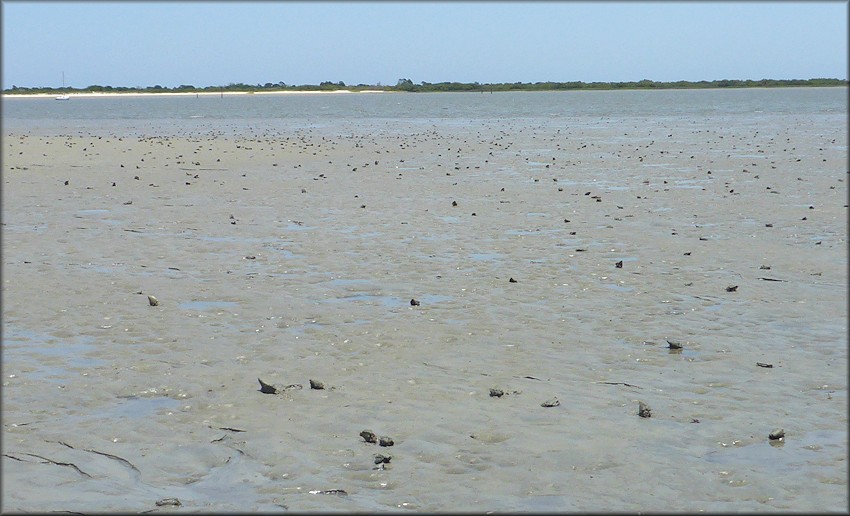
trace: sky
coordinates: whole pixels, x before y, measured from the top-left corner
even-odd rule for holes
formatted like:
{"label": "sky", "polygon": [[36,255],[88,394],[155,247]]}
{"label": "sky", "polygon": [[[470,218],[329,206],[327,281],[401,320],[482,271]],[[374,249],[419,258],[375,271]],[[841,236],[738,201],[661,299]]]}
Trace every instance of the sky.
{"label": "sky", "polygon": [[534,2],[384,1],[143,2],[59,2],[2,0],[2,87],[61,87],[63,75],[68,86],[82,88],[92,85],[137,87],[222,86],[234,83],[299,85],[341,81],[347,84],[394,85],[402,78],[418,82],[601,82],[745,79],[848,78],[848,3],[844,1],[723,2],[557,1]]}

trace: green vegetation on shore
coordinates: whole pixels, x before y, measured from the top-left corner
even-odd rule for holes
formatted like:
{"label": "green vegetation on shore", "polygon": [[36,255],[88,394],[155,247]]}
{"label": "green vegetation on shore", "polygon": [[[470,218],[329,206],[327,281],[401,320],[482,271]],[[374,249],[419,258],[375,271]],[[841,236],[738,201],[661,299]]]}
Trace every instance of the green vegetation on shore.
{"label": "green vegetation on shore", "polygon": [[72,93],[181,93],[226,92],[294,91],[337,91],[341,90],[356,91],[459,92],[597,90],[676,89],[734,88],[771,87],[801,87],[848,86],[848,80],[826,78],[804,79],[720,80],[691,82],[687,81],[662,82],[645,79],[640,81],[624,82],[593,82],[587,83],[580,81],[569,82],[501,83],[467,83],[451,82],[429,83],[424,81],[417,84],[409,79],[398,79],[397,85],[347,85],[342,82],[322,82],[317,85],[288,85],[283,82],[251,85],[242,83],[232,83],[225,86],[215,86],[197,87],[190,85],[182,85],[171,88],[159,85],[144,87],[120,87],[93,85],[83,88],[22,87],[16,86],[3,90],[3,94],[49,94]]}

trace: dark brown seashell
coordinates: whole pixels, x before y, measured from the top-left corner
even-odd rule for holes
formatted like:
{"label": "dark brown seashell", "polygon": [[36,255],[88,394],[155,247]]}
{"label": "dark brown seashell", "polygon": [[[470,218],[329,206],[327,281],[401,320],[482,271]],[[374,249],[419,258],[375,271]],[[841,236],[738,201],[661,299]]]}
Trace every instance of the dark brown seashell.
{"label": "dark brown seashell", "polygon": [[317,381],[310,379],[309,381],[311,390],[312,389],[319,390],[323,390],[325,387],[323,383],[324,382]]}
{"label": "dark brown seashell", "polygon": [[373,432],[369,430],[365,430],[360,432],[360,436],[368,443],[376,443],[378,440],[377,435]]}
{"label": "dark brown seashell", "polygon": [[671,340],[667,340],[669,350],[670,349],[677,350],[682,349],[682,345],[679,341]]}
{"label": "dark brown seashell", "polygon": [[260,379],[258,377],[258,382],[260,383],[261,389],[260,387],[260,392],[267,394],[276,394],[280,391],[277,388],[269,384],[267,384]]}

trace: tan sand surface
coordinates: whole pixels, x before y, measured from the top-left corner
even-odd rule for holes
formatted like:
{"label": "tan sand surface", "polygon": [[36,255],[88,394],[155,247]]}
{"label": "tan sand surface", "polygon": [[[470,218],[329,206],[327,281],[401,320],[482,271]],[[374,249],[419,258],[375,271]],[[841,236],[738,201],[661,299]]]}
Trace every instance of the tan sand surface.
{"label": "tan sand surface", "polygon": [[[183,511],[645,511],[841,511],[847,509],[847,128],[803,117],[717,118],[699,121],[668,119],[586,120],[572,125],[516,120],[463,125],[374,122],[241,137],[209,134],[135,136],[121,133],[3,134],[2,208],[3,434],[2,510],[7,511],[171,511],[155,502],[176,497]],[[367,429],[394,440],[392,448],[366,443],[359,433]],[[258,378],[283,390],[278,394],[261,394]],[[640,400],[651,406],[651,418],[638,417]],[[769,432],[784,428],[784,440],[770,443]],[[383,468],[373,462],[377,453],[393,456]],[[667,339],[681,342],[682,350],[668,350]],[[324,383],[325,390],[310,389],[310,379]]]}

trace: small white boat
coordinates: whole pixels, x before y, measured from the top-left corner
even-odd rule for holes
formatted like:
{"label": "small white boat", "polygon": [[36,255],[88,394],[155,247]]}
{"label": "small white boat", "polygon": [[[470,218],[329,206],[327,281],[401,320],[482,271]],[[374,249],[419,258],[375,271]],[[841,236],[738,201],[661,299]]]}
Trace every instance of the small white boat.
{"label": "small white boat", "polygon": [[[55,97],[56,100],[68,100],[71,98],[70,97],[66,92]],[[65,83],[64,70],[62,73],[62,87],[64,90],[65,86]]]}

